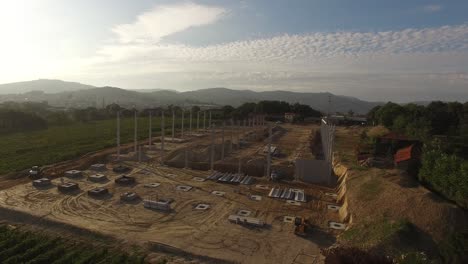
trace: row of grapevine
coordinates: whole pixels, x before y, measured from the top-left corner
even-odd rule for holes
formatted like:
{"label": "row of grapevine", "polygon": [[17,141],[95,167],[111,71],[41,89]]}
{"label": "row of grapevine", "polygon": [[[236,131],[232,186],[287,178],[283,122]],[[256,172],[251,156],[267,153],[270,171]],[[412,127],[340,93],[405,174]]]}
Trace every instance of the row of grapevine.
{"label": "row of grapevine", "polygon": [[137,254],[130,255],[119,250],[108,247],[98,247],[92,246],[82,243],[74,243],[61,238],[56,238],[40,233],[35,233],[18,229],[13,229],[4,225],[0,225],[0,263],[5,264],[27,263],[30,264],[48,264],[52,263],[57,264],[65,264],[74,263],[79,264],[102,263],[144,263],[145,256]]}

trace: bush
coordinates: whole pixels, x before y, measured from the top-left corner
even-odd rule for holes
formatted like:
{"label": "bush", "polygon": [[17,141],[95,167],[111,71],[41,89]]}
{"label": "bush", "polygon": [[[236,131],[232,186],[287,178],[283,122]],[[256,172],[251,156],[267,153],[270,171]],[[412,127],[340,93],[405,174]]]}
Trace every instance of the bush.
{"label": "bush", "polygon": [[455,202],[463,208],[468,208],[468,162],[454,155],[450,155],[443,152],[439,149],[429,149],[426,147],[423,154],[422,161],[422,166],[418,176],[419,180],[427,184],[428,187],[436,191],[447,198]]}

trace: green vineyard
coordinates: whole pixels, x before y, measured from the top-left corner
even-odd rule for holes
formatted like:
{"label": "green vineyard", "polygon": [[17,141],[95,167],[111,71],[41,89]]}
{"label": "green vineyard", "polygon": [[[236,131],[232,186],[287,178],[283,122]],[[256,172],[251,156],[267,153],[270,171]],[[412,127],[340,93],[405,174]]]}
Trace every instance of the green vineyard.
{"label": "green vineyard", "polygon": [[56,238],[36,232],[24,231],[16,229],[12,229],[6,226],[0,226],[0,263],[5,264],[25,263],[32,264],[56,264],[61,263],[65,264],[72,263],[82,264],[89,263],[144,263],[144,255],[136,253],[128,254],[114,248],[100,247],[83,243],[72,242],[62,238]]}

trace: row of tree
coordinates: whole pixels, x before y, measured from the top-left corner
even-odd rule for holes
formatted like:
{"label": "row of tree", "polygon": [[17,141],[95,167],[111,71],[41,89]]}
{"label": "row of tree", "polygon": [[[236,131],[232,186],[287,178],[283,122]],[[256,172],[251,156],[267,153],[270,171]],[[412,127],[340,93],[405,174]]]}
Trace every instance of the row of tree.
{"label": "row of tree", "polygon": [[[88,122],[115,118],[118,111],[122,117],[132,117],[135,113],[135,109],[124,108],[117,104],[110,104],[103,108],[90,107],[83,109],[59,109],[51,107],[46,103],[28,102],[24,103],[10,102],[0,104],[0,133],[7,133],[43,129],[49,126],[66,125],[75,122]],[[276,115],[284,115],[285,112],[295,112],[300,120],[306,117],[321,117],[321,113],[307,105],[303,105],[298,103],[290,104],[286,102],[276,101],[262,101],[257,103],[246,103],[236,108],[229,105],[220,107],[207,109],[213,113],[211,118],[229,120],[227,119],[241,120],[245,119],[255,114]],[[183,108],[179,106],[170,105],[163,108],[161,107],[141,109],[136,112],[140,116],[148,116],[150,111],[155,115],[160,115],[162,111],[169,115],[173,112],[180,117],[182,111],[188,112],[191,111],[193,115],[206,110],[207,107],[202,108],[196,105],[188,108]]]}
{"label": "row of tree", "polygon": [[466,157],[467,153],[466,147],[468,146],[468,103],[450,102],[448,103],[437,101],[432,102],[425,106],[413,104],[401,105],[390,102],[382,106],[378,106],[372,109],[368,114],[369,120],[375,124],[379,124],[383,125],[391,130],[399,132],[424,142],[429,142],[436,136],[444,139],[453,153]]}

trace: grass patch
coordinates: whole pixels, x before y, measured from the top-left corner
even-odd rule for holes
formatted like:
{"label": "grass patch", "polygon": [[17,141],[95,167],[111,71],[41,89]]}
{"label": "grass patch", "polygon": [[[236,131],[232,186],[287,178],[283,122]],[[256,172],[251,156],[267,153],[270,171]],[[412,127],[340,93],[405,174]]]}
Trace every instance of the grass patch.
{"label": "grass patch", "polygon": [[373,177],[361,185],[358,194],[358,198],[361,200],[366,201],[370,201],[378,197],[383,189],[382,184],[382,180],[377,177]]}
{"label": "grass patch", "polygon": [[[78,157],[84,154],[106,148],[116,146],[116,120],[112,119],[85,123],[75,123],[70,125],[50,127],[46,130],[9,134],[0,136],[0,140],[2,143],[0,150],[0,175],[11,172],[22,170],[30,167],[34,165],[46,165]],[[132,118],[121,119],[121,144],[133,141],[134,121]],[[139,118],[138,123],[138,137],[140,140],[148,138],[148,118]],[[153,118],[152,127],[154,136],[160,133],[160,118]],[[171,118],[166,118],[166,135],[170,136],[171,122]],[[180,120],[176,120],[176,129],[180,129]],[[188,131],[188,120],[185,125]]]}
{"label": "grass patch", "polygon": [[400,233],[408,232],[411,228],[411,223],[404,219],[396,220],[384,219],[380,219],[382,220],[372,222],[364,223],[354,226],[346,231],[342,234],[341,238],[349,243],[354,246],[362,248],[370,248],[382,243],[388,242],[389,240],[393,238]]}

